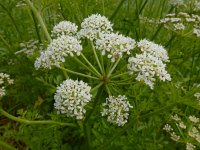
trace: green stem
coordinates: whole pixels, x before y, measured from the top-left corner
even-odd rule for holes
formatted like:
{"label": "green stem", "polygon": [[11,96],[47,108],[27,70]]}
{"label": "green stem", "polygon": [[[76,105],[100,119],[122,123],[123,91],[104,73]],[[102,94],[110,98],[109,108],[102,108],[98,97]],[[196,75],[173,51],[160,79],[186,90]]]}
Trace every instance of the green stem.
{"label": "green stem", "polygon": [[128,74],[130,72],[123,72],[125,73],[118,74],[114,76],[111,76],[111,79],[117,78],[124,75]]}
{"label": "green stem", "polygon": [[120,2],[115,10],[109,19],[110,20],[112,21],[119,11],[120,9],[123,5],[123,3],[127,0],[121,0],[121,2]]}
{"label": "green stem", "polygon": [[5,142],[0,140],[0,145],[6,149],[7,150],[18,150],[15,148],[9,144]]}
{"label": "green stem", "polygon": [[32,10],[31,11],[31,15],[33,19],[34,24],[37,36],[40,43],[42,42],[39,31],[37,24],[37,23],[36,19]]}
{"label": "green stem", "polygon": [[53,124],[63,126],[67,126],[76,127],[78,126],[72,123],[64,123],[51,120],[47,120],[35,121],[25,119],[16,117],[8,113],[1,108],[0,109],[0,113],[10,119],[21,123],[29,124],[33,125],[31,124]]}
{"label": "green stem", "polygon": [[67,69],[63,67],[57,67],[59,68],[73,74],[85,77],[93,79],[99,80],[99,78],[88,75],[77,72]]}
{"label": "green stem", "polygon": [[81,53],[81,55],[83,58],[92,69],[97,73],[100,78],[101,76],[101,75],[95,68],[87,59],[84,55],[84,54]]}
{"label": "green stem", "polygon": [[105,85],[106,89],[106,90],[108,93],[110,97],[112,95],[108,86],[109,85]]}
{"label": "green stem", "polygon": [[95,56],[95,58],[97,62],[100,69],[101,73],[103,73],[103,70],[100,62],[98,57],[94,46],[92,42],[91,43],[93,52]]}
{"label": "green stem", "polygon": [[114,81],[110,81],[110,83],[125,83],[123,82],[127,83],[127,81],[129,81],[133,79],[135,77],[130,77],[130,78],[123,80]]}
{"label": "green stem", "polygon": [[105,69],[104,64],[103,55],[101,54],[100,56],[101,64],[103,71],[103,75],[105,75]]}
{"label": "green stem", "polygon": [[32,10],[39,22],[41,26],[41,27],[43,30],[48,41],[51,42],[52,38],[51,40],[50,34],[49,34],[44,22],[40,14],[34,6],[32,2],[29,0],[25,0],[27,4],[31,7]]}
{"label": "green stem", "polygon": [[0,37],[0,38],[6,47],[10,50],[11,48],[9,44],[7,42],[2,36],[1,34]]}
{"label": "green stem", "polygon": [[62,68],[60,68],[62,71],[66,79],[70,78],[69,77],[66,71],[67,70],[61,69],[64,68],[64,64],[61,64]]}
{"label": "green stem", "polygon": [[100,83],[96,86],[93,88],[92,88],[90,92],[92,93],[96,90],[103,85],[103,82]]}
{"label": "green stem", "polygon": [[80,61],[77,57],[74,57],[76,61],[88,70],[92,73],[99,77],[99,76],[95,71],[91,69],[86,65]]}
{"label": "green stem", "polygon": [[6,11],[12,22],[15,28],[19,35],[20,39],[22,39],[22,37],[20,33],[19,29],[11,13],[12,12],[8,10],[4,5],[0,4],[0,5],[2,8],[2,10],[3,8],[5,12]]}
{"label": "green stem", "polygon": [[112,73],[117,66],[121,58],[118,58],[118,59],[114,65],[109,72],[107,76],[108,79]]}

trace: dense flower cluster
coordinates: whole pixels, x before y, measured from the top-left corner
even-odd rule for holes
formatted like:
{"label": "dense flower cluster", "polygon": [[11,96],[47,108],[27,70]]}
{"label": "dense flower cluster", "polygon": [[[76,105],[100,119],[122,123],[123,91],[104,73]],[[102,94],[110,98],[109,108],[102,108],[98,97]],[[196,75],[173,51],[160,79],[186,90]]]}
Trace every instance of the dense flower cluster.
{"label": "dense flower cluster", "polygon": [[55,37],[59,37],[63,35],[68,36],[75,36],[77,34],[78,26],[76,24],[72,23],[69,21],[61,21],[61,22],[54,26],[53,30],[52,31],[52,36]]}
{"label": "dense flower cluster", "polygon": [[100,33],[104,34],[105,33],[110,33],[110,31],[114,30],[112,29],[112,25],[108,19],[104,16],[102,16],[99,14],[94,14],[92,15],[87,18],[85,18],[81,24],[81,29],[78,34],[79,37],[85,37],[91,40],[97,39],[98,38]]}
{"label": "dense flower cluster", "polygon": [[155,76],[156,76],[162,81],[166,81],[166,80],[170,81],[171,79],[170,75],[166,70],[166,64],[162,63],[165,62],[169,62],[167,52],[163,47],[152,42],[150,42],[146,40],[140,40],[142,41],[138,42],[137,47],[142,53],[138,54],[137,53],[135,57],[130,57],[128,60],[128,67],[127,65],[130,74],[137,74],[136,80],[145,82],[145,84],[149,85],[152,90],[154,88]]}
{"label": "dense flower cluster", "polygon": [[117,124],[119,126],[124,126],[125,122],[126,124],[128,119],[129,113],[129,108],[133,108],[132,107],[127,100],[128,99],[124,96],[119,95],[118,97],[110,96],[106,99],[106,103],[104,103],[102,104],[103,108],[103,111],[101,112],[102,116],[107,116],[107,121],[111,123]]}
{"label": "dense flower cluster", "polygon": [[88,84],[81,81],[69,79],[67,80],[66,80],[58,86],[54,97],[55,101],[54,106],[57,111],[58,114],[65,114],[69,117],[76,117],[76,119],[83,119],[83,116],[86,111],[84,107],[90,101],[92,96],[90,93],[91,88]]}
{"label": "dense flower cluster", "polygon": [[100,34],[99,40],[98,38],[96,41],[96,49],[100,50],[102,51],[102,55],[106,55],[104,54],[108,53],[108,58],[111,58],[111,61],[114,62],[117,58],[121,58],[123,53],[131,54],[130,53],[130,52],[135,46],[136,41],[132,39],[119,34],[112,33],[110,34]]}
{"label": "dense flower cluster", "polygon": [[70,36],[62,36],[58,38],[53,40],[49,45],[46,51],[42,52],[41,53],[40,57],[36,59],[35,64],[34,64],[36,69],[42,68],[46,68],[51,69],[51,67],[55,65],[56,66],[60,66],[61,63],[65,62],[65,57],[69,55],[72,56],[74,56],[74,54],[79,55],[81,55],[80,54],[82,50],[81,42],[74,37]]}
{"label": "dense flower cluster", "polygon": [[[168,124],[165,125],[163,129],[164,130],[169,134],[171,139],[177,142],[182,141],[184,141],[184,139],[187,139],[186,144],[186,150],[193,150],[196,148],[196,144],[199,143],[200,145],[200,122],[198,117],[194,116],[190,116],[188,117],[184,120],[181,118],[176,114],[171,116],[171,121],[173,124],[172,126]],[[190,143],[188,142],[189,140],[190,142]]]}
{"label": "dense flower cluster", "polygon": [[10,75],[9,75],[5,73],[0,73],[0,97],[4,96],[6,94],[5,91],[5,87],[8,85],[10,85],[14,83],[14,80],[12,79],[10,79]]}
{"label": "dense flower cluster", "polygon": [[160,20],[160,23],[165,25],[165,27],[171,29],[175,31],[189,31],[194,32],[192,33],[198,37],[200,37],[200,25],[199,27],[200,20],[200,16],[193,14],[189,14],[184,12],[180,12],[176,14],[175,13],[169,14],[164,18]]}

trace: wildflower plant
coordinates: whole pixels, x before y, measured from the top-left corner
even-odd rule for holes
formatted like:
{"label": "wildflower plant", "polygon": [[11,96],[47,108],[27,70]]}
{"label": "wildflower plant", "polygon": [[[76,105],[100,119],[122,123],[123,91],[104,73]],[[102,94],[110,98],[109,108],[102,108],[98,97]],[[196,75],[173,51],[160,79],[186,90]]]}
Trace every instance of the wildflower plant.
{"label": "wildflower plant", "polygon": [[200,122],[199,118],[193,115],[188,116],[184,117],[181,117],[176,114],[175,114],[170,117],[170,124],[165,124],[165,127],[164,125],[163,130],[169,134],[171,139],[176,142],[180,143],[185,144],[185,149],[188,150],[194,150],[199,148],[200,140]]}

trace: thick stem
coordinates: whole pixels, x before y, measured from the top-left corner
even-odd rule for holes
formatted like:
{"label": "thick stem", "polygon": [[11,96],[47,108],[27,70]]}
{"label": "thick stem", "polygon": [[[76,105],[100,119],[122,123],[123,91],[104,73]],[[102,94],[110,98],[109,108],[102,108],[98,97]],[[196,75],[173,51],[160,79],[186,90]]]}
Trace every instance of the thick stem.
{"label": "thick stem", "polygon": [[78,126],[72,123],[64,123],[51,120],[46,120],[34,121],[21,118],[16,117],[8,113],[1,108],[0,109],[0,113],[10,119],[21,123],[28,124],[32,124],[30,125],[37,124],[53,124],[63,126],[67,126],[76,127]]}
{"label": "thick stem", "polygon": [[63,67],[57,67],[59,68],[73,74],[85,77],[93,79],[99,80],[99,78],[88,75],[77,72],[67,69]]}
{"label": "thick stem", "polygon": [[49,34],[44,22],[40,14],[34,6],[32,2],[29,0],[25,0],[26,2],[30,7],[38,20],[41,26],[41,27],[43,30],[48,41],[51,42],[51,39],[50,34]]}

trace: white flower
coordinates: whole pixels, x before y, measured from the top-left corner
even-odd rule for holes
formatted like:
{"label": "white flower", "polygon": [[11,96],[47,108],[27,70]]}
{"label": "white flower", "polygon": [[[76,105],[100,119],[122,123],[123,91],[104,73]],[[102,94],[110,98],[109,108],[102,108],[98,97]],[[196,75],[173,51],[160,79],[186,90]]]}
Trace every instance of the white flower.
{"label": "white flower", "polygon": [[181,138],[180,137],[178,134],[177,136],[175,132],[170,133],[171,137],[170,138],[175,141],[177,141]]}
{"label": "white flower", "polygon": [[157,76],[160,80],[164,81],[168,80],[169,81],[171,80],[170,73],[169,75],[165,69],[166,65],[160,60],[156,57],[152,56],[151,54],[147,54],[147,52],[145,52],[141,54],[136,54],[136,56],[134,57],[130,57],[128,60],[128,67],[127,65],[130,74],[137,74],[136,80],[145,82],[145,84],[149,85],[152,90],[154,88],[155,76]]}
{"label": "white flower", "polygon": [[186,143],[186,150],[193,150],[197,147],[191,143]]}
{"label": "white flower", "polygon": [[84,116],[83,116],[86,112],[85,108],[84,108],[89,101],[90,101],[92,96],[90,93],[91,88],[88,84],[81,81],[69,79],[67,80],[66,80],[58,86],[56,92],[54,96],[55,101],[54,106],[57,111],[58,114],[65,114],[69,117],[76,117],[76,119],[83,119]]}
{"label": "white flower", "polygon": [[200,29],[194,28],[193,31],[194,34],[198,37],[200,37]]}
{"label": "white flower", "polygon": [[69,55],[73,57],[75,55],[73,54],[80,55],[82,50],[82,46],[80,45],[80,41],[75,38],[76,37],[68,36],[62,36],[58,38],[53,40],[48,47],[46,51],[42,52],[41,53],[40,57],[35,61],[35,65],[34,63],[36,69],[42,68],[46,68],[51,69],[51,67],[55,65],[56,66],[60,66],[61,63],[65,62],[65,57]]}
{"label": "white flower", "polygon": [[199,118],[198,118],[194,116],[189,116],[189,120],[194,123],[198,123],[199,122]]}
{"label": "white flower", "polygon": [[2,97],[6,94],[5,87],[8,85],[14,84],[14,80],[12,79],[10,79],[10,75],[5,73],[0,73],[0,97]]}
{"label": "white flower", "polygon": [[101,112],[102,116],[108,116],[107,119],[107,121],[111,123],[116,124],[119,126],[124,126],[125,122],[126,124],[128,119],[129,113],[129,108],[133,108],[133,106],[131,106],[127,100],[128,99],[124,96],[119,95],[118,97],[110,96],[108,97],[110,98],[106,98],[106,103],[104,103],[102,104],[103,108],[103,111]]}
{"label": "white flower", "polygon": [[180,119],[179,117],[176,113],[175,115],[171,115],[171,119],[175,120],[176,121],[181,121],[181,117]]}
{"label": "white flower", "polygon": [[200,99],[200,93],[198,92],[199,93],[195,93],[194,96],[195,97],[198,99]]}
{"label": "white flower", "polygon": [[184,30],[185,28],[185,26],[181,23],[176,23],[178,24],[174,24],[175,31],[176,30]]}
{"label": "white flower", "polygon": [[91,40],[97,39],[98,38],[100,33],[110,33],[110,31],[114,30],[112,29],[112,25],[108,19],[104,16],[102,16],[99,14],[94,14],[92,15],[87,18],[85,18],[81,24],[81,29],[78,34],[79,37],[85,37]]}
{"label": "white flower", "polygon": [[169,62],[169,59],[168,54],[166,50],[163,46],[159,45],[145,39],[142,40],[141,40],[137,43],[137,47],[138,47],[140,51],[145,52],[146,52],[159,59],[162,61],[167,62]]}
{"label": "white flower", "polygon": [[169,2],[172,6],[176,6],[184,4],[184,1],[182,0],[170,0]]}
{"label": "white flower", "polygon": [[4,96],[5,94],[5,87],[1,87],[0,90],[0,98]]}
{"label": "white flower", "polygon": [[167,124],[163,127],[163,131],[164,129],[165,131],[170,133],[170,131],[173,131],[173,127],[172,129],[171,125]]}
{"label": "white flower", "polygon": [[52,31],[52,36],[55,37],[59,37],[63,35],[70,36],[75,36],[77,34],[78,26],[75,24],[69,21],[61,21],[61,22],[54,26],[53,30]]}
{"label": "white flower", "polygon": [[195,127],[191,127],[193,128],[189,130],[188,135],[193,138],[200,143],[200,134],[197,128]]}
{"label": "white flower", "polygon": [[10,75],[5,73],[0,73],[0,86],[5,85],[9,85],[14,84],[14,80],[12,79],[10,79]]}
{"label": "white flower", "polygon": [[108,58],[112,58],[111,59],[113,63],[117,58],[121,58],[123,53],[131,54],[130,53],[130,51],[134,48],[136,43],[135,40],[130,38],[131,37],[126,37],[120,34],[110,33],[112,34],[100,34],[99,40],[98,38],[96,41],[96,49],[100,50],[102,51],[102,55],[106,55],[104,54],[108,53]]}
{"label": "white flower", "polygon": [[199,11],[200,9],[200,2],[196,1],[194,5],[196,10]]}

